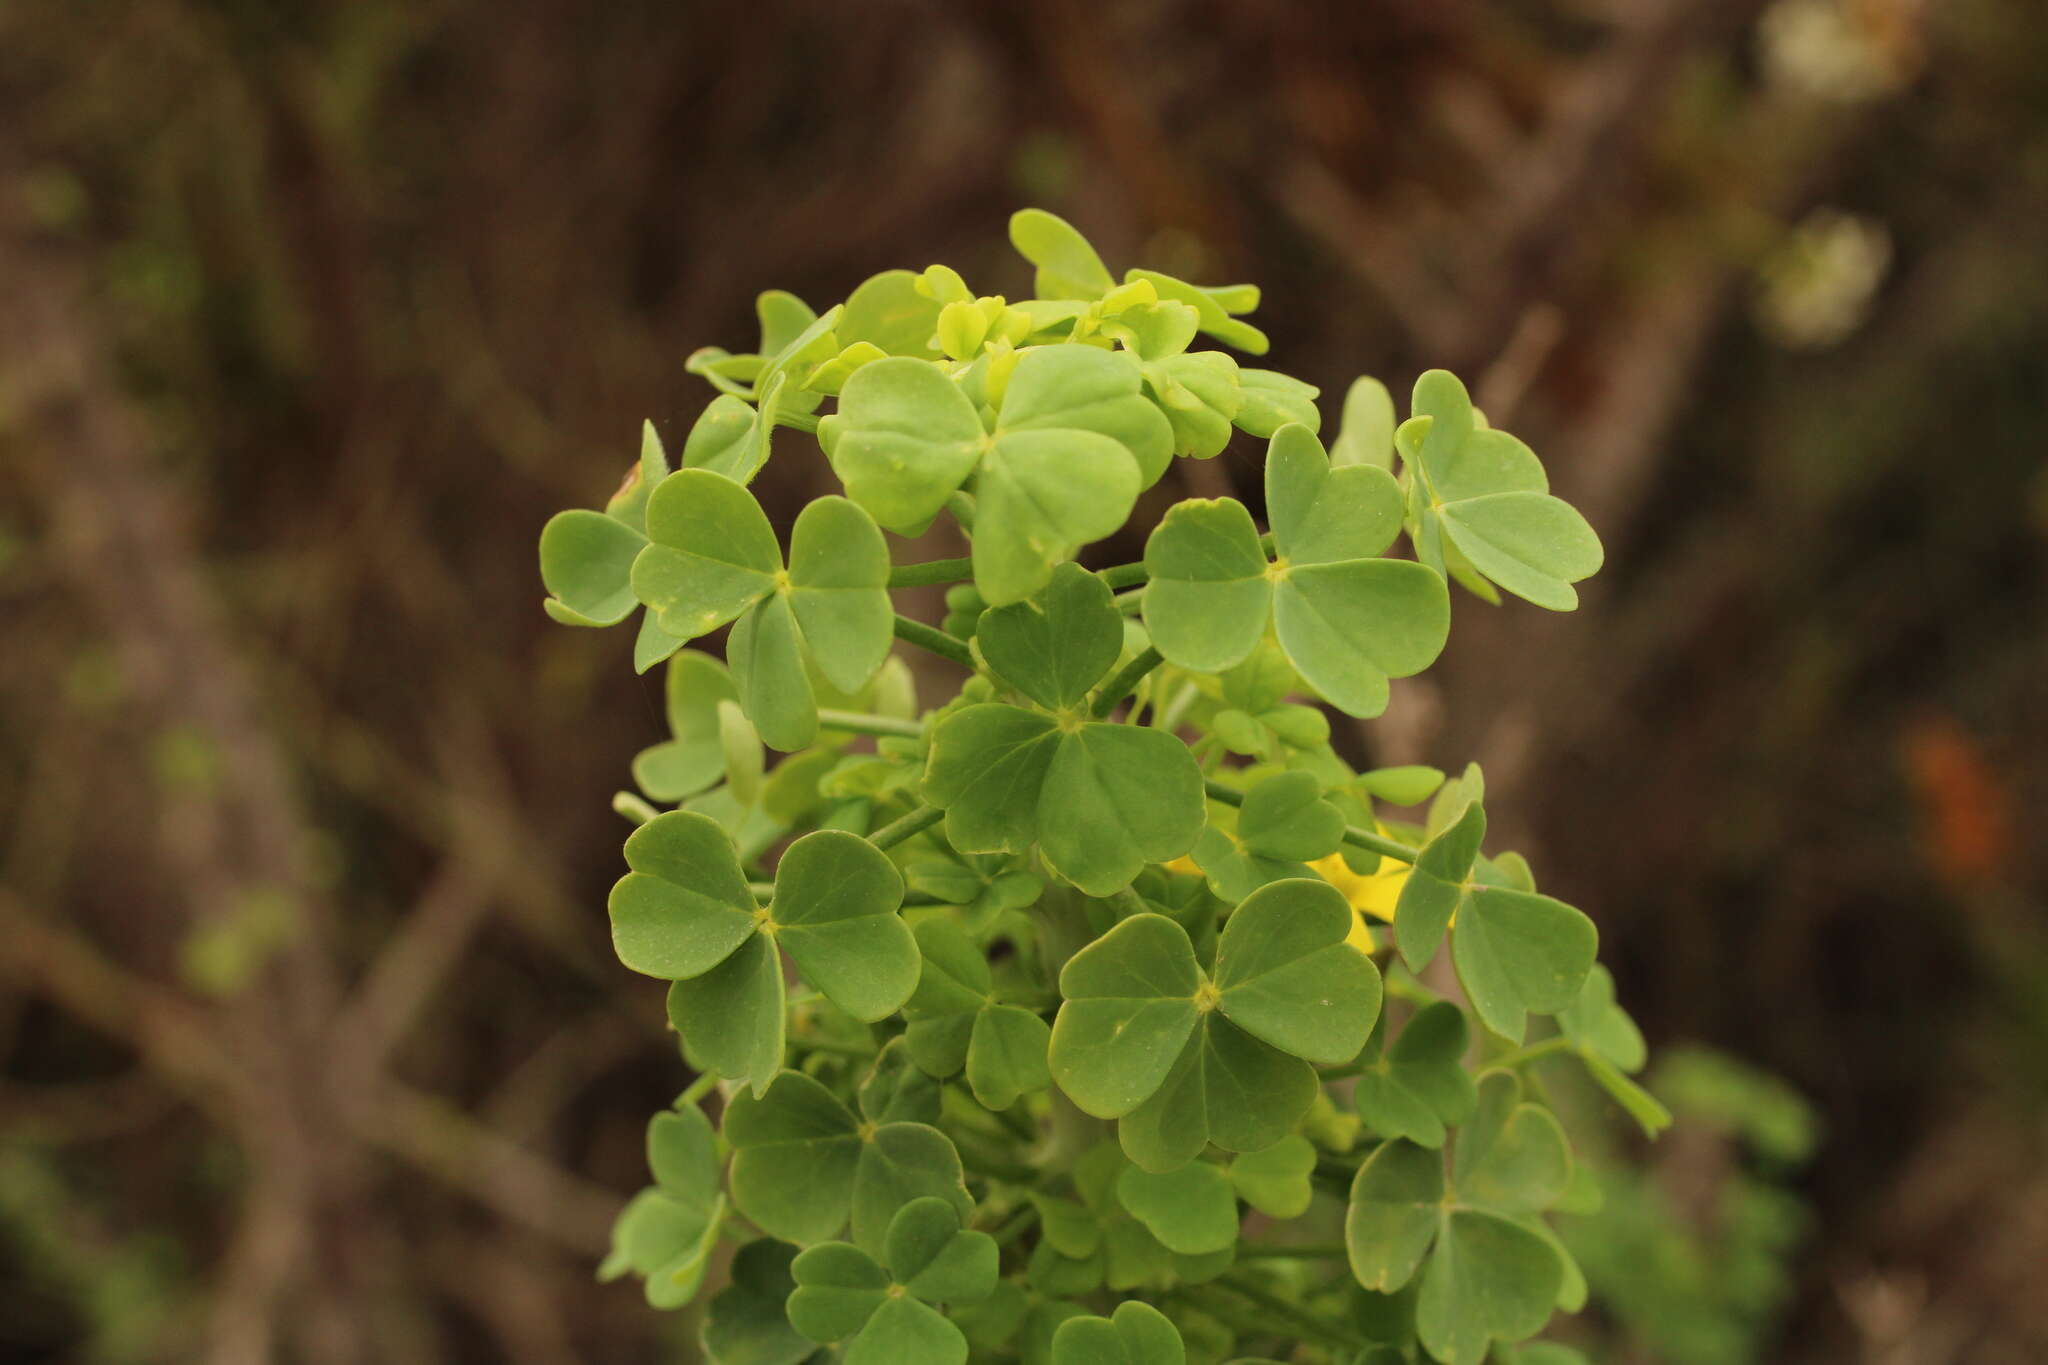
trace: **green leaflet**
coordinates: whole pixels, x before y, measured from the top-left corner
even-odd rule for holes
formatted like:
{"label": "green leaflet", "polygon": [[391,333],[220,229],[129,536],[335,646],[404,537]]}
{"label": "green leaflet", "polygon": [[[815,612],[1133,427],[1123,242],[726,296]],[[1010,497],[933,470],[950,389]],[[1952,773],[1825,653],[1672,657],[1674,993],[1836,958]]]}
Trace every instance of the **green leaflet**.
{"label": "green leaflet", "polygon": [[840,831],[820,830],[793,842],[778,865],[775,896],[767,908],[757,906],[725,829],[703,813],[662,813],[636,830],[626,843],[627,875],[614,886],[609,903],[615,950],[632,969],[673,981],[669,1010],[686,1044],[709,1070],[765,1088],[781,1060],[784,1027],[782,974],[774,944],[779,942],[806,981],[858,1019],[882,1018],[902,1005],[916,986],[919,960],[912,934],[896,913],[903,896],[902,878],[886,857],[862,839]]}
{"label": "green leaflet", "polygon": [[992,1294],[998,1280],[998,1248],[985,1233],[962,1229],[962,1212],[948,1200],[926,1196],[907,1201],[890,1220],[879,1258],[856,1246],[834,1241],[814,1246],[797,1256],[790,1267],[796,1286],[787,1303],[789,1322],[804,1336],[821,1344],[849,1340],[845,1359],[879,1365],[964,1365],[969,1350],[965,1336],[933,1304],[978,1302]]}
{"label": "green leaflet", "polygon": [[782,1242],[762,1238],[745,1244],[734,1253],[727,1287],[711,1298],[702,1338],[706,1352],[716,1365],[801,1365],[817,1352],[816,1344],[796,1331],[788,1319],[784,1304],[795,1286],[790,1267],[799,1249]]}
{"label": "green leaflet", "polygon": [[1075,1316],[1061,1323],[1053,1336],[1050,1357],[1052,1365],[1185,1365],[1186,1355],[1179,1333],[1165,1316],[1145,1303],[1133,1300],[1120,1304],[1110,1318]]}
{"label": "green leaflet", "polygon": [[903,1011],[910,1022],[903,1041],[920,1069],[941,1078],[963,1071],[977,1100],[991,1110],[1005,1109],[1051,1082],[1046,1058],[1050,1029],[1035,1012],[998,1000],[986,958],[957,925],[941,918],[922,923],[915,934],[924,960],[918,987]]}
{"label": "green leaflet", "polygon": [[1355,1084],[1354,1102],[1361,1119],[1380,1137],[1406,1139],[1425,1148],[1440,1148],[1444,1144],[1448,1127],[1466,1121],[1477,1103],[1476,1089],[1462,1061],[1469,1040],[1464,1012],[1452,1003],[1440,1001],[1425,1007],[1410,1019],[1390,1048],[1383,1046],[1385,1020],[1367,1049],[1365,1068]]}
{"label": "green leaflet", "polygon": [[738,701],[727,668],[715,658],[697,651],[683,650],[670,657],[665,683],[665,711],[672,738],[642,751],[632,761],[635,784],[653,801],[674,802],[695,794],[714,784],[726,770],[725,749],[720,730],[719,701]]}
{"label": "green leaflet", "polygon": [[1453,550],[1482,578],[1539,606],[1555,610],[1574,610],[1578,597],[1571,584],[1598,571],[1604,556],[1597,535],[1573,507],[1549,494],[1547,476],[1535,454],[1510,434],[1478,424],[1463,384],[1444,370],[1431,370],[1417,379],[1412,404],[1415,417],[1401,429],[1409,435],[1398,441],[1405,466],[1413,472],[1419,494],[1416,539],[1422,561],[1442,570]]}
{"label": "green leaflet", "polygon": [[649,1125],[647,1139],[648,1161],[655,1183],[632,1199],[615,1222],[610,1253],[597,1273],[600,1280],[612,1280],[630,1272],[642,1277],[650,1305],[670,1310],[690,1301],[700,1287],[724,1219],[725,1202],[720,1190],[719,1163],[711,1125],[699,1109],[690,1105],[657,1114]]}
{"label": "green leaflet", "polygon": [[972,401],[958,384],[932,365],[900,357],[874,362],[851,376],[842,392],[832,459],[850,497],[888,528],[908,534],[920,531],[970,478],[978,504],[973,552],[975,582],[991,606],[1019,601],[1033,594],[1076,549],[1121,527],[1141,487],[1156,480],[1171,456],[1172,434],[1164,416],[1141,393],[1141,372],[1132,356],[1086,346],[1049,346],[1024,351],[1010,374],[993,427],[986,431]]}
{"label": "green leaflet", "polygon": [[971,853],[1022,852],[1036,842],[1049,867],[1093,896],[1109,895],[1129,884],[1147,864],[1186,854],[1202,829],[1203,805],[1200,771],[1184,745],[1170,734],[1148,728],[1083,720],[1082,701],[1115,662],[1123,640],[1123,626],[1100,579],[1073,565],[1062,565],[1035,599],[985,612],[976,638],[989,664],[1027,696],[1055,714],[996,702],[970,706],[949,715],[933,732],[924,784],[925,799],[946,812],[946,835],[956,850]]}
{"label": "green leaflet", "polygon": [[880,532],[865,512],[842,498],[818,498],[800,514],[792,531],[788,568],[765,515],[747,489],[721,474],[688,468],[665,479],[648,502],[649,543],[632,563],[632,588],[665,633],[684,641],[737,621],[727,652],[739,700],[767,744],[788,752],[808,746],[817,733],[816,706],[808,669],[812,665],[841,692],[857,691],[878,670],[891,648],[894,614],[886,589],[890,560]]}
{"label": "green leaflet", "polygon": [[1584,914],[1553,898],[1479,880],[1478,858],[1486,827],[1483,807],[1473,800],[1455,822],[1425,844],[1402,890],[1396,913],[1396,939],[1408,967],[1418,971],[1433,957],[1447,926],[1451,926],[1453,964],[1477,1014],[1490,1030],[1515,1042],[1522,1040],[1529,1012],[1554,1014],[1569,1007],[1577,997],[1597,952],[1598,931]]}
{"label": "green leaflet", "polygon": [[1378,715],[1388,702],[1388,680],[1425,669],[1441,650],[1448,632],[1448,598],[1441,574],[1411,562],[1380,558],[1401,524],[1401,492],[1386,471],[1367,465],[1333,467],[1309,428],[1291,423],[1275,432],[1266,466],[1268,512],[1273,526],[1274,555],[1269,561],[1248,512],[1233,499],[1192,500],[1176,505],[1148,539],[1145,562],[1150,578],[1144,604],[1146,628],[1167,661],[1197,672],[1220,672],[1248,658],[1271,622],[1286,657],[1303,681],[1341,709],[1358,716]]}
{"label": "green leaflet", "polygon": [[724,1131],[735,1152],[728,1179],[733,1204],[746,1217],[771,1235],[802,1243],[826,1241],[851,1223],[853,1242],[871,1255],[879,1255],[891,1220],[906,1201],[927,1196],[945,1199],[964,1219],[972,1212],[958,1156],[945,1134],[920,1122],[889,1122],[868,1127],[821,1083],[801,1073],[782,1071],[763,1090],[735,1095],[724,1120]]}
{"label": "green leaflet", "polygon": [[1347,902],[1327,883],[1303,880],[1274,883],[1243,902],[1225,925],[1212,975],[1201,971],[1184,928],[1161,915],[1135,914],[1072,958],[1061,975],[1062,1005],[1053,1028],[1050,1062],[1054,1078],[1081,1109],[1100,1118],[1121,1118],[1120,1138],[1131,1159],[1150,1171],[1172,1171],[1195,1157],[1210,1142],[1240,1153],[1272,1146],[1306,1111],[1317,1089],[1309,1061],[1336,1062],[1354,1056],[1369,1035],[1379,1007],[1380,983],[1371,962],[1344,941],[1352,920]]}
{"label": "green leaflet", "polygon": [[1569,1183],[1572,1163],[1561,1131],[1549,1111],[1521,1101],[1519,1084],[1510,1073],[1494,1072],[1482,1081],[1474,1117],[1460,1133],[1448,1181],[1441,1155],[1398,1138],[1381,1146],[1360,1166],[1351,1189],[1345,1232],[1350,1265],[1360,1285],[1382,1294],[1401,1289],[1422,1269],[1415,1323],[1423,1345],[1444,1365],[1480,1365],[1493,1341],[1510,1343],[1531,1336],[1546,1323],[1564,1286],[1567,1262],[1548,1237],[1520,1221],[1559,1200]]}

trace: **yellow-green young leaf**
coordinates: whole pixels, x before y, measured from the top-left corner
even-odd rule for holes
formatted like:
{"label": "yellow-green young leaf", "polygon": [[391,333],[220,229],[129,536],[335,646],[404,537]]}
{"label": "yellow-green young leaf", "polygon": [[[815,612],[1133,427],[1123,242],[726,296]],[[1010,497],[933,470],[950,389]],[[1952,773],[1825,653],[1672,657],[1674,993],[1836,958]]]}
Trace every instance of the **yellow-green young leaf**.
{"label": "yellow-green young leaf", "polygon": [[1182,1255],[1204,1255],[1232,1246],[1237,1238],[1239,1221],[1234,1190],[1222,1167],[1203,1162],[1193,1162],[1175,1171],[1155,1174],[1133,1165],[1125,1168],[1117,1180],[1117,1199],[1165,1248]]}
{"label": "yellow-green young leaf", "polygon": [[646,538],[619,519],[589,509],[574,509],[553,515],[543,528],[539,551],[541,576],[554,601],[569,611],[572,624],[609,625],[623,621],[639,604],[630,579],[635,558],[646,545]]}
{"label": "yellow-green young leaf", "polygon": [[1108,437],[1086,431],[1032,431],[1002,436],[982,462],[973,488],[979,505],[972,554],[975,582],[992,607],[1023,600],[1042,588],[1055,566],[1085,544],[1114,533],[1128,517],[1140,487],[1139,470],[1124,447]]}
{"label": "yellow-green young leaf", "polygon": [[1009,226],[1010,239],[1016,251],[1037,268],[1033,293],[1046,300],[1070,299],[1092,301],[1114,289],[1116,282],[1088,240],[1063,219],[1040,209],[1024,209],[1013,214]]}
{"label": "yellow-green young leaf", "polygon": [[710,655],[686,649],[670,658],[665,681],[665,710],[672,738],[642,751],[633,760],[632,771],[637,786],[650,799],[663,802],[679,801],[712,786],[724,773],[725,759],[719,719],[719,701],[737,701],[737,695],[725,666]]}
{"label": "yellow-green young leaf", "polygon": [[831,450],[831,460],[849,495],[884,527],[910,535],[926,526],[979,463],[988,440],[973,404],[950,377],[931,364],[904,356],[873,362],[853,374],[843,386],[837,416],[838,434]]}
{"label": "yellow-green young leaf", "polygon": [[1246,368],[1239,370],[1242,404],[1233,420],[1239,428],[1256,437],[1268,438],[1283,425],[1297,422],[1312,431],[1319,429],[1321,415],[1314,404],[1319,391],[1315,386],[1274,371]]}
{"label": "yellow-green young leaf", "polygon": [[756,311],[760,335],[760,350],[763,355],[775,356],[794,341],[817,320],[817,314],[798,296],[783,290],[767,290],[756,296]]}
{"label": "yellow-green young leaf", "polygon": [[1394,455],[1395,407],[1390,393],[1382,382],[1369,376],[1362,376],[1353,382],[1345,396],[1340,434],[1329,450],[1332,462],[1336,466],[1365,465],[1390,470]]}
{"label": "yellow-green young leaf", "polygon": [[1230,440],[1233,423],[1244,403],[1236,362],[1223,352],[1205,351],[1174,356],[1144,365],[1145,386],[1172,428],[1174,454],[1208,459],[1221,453]]}
{"label": "yellow-green young leaf", "polygon": [[1199,314],[1191,305],[1168,301],[1134,305],[1103,321],[1100,328],[1102,334],[1120,342],[1145,362],[1159,361],[1183,353],[1197,334]]}
{"label": "yellow-green young leaf", "polygon": [[[762,422],[751,404],[729,393],[716,396],[696,421],[686,439],[682,455],[682,468],[706,469],[743,484],[748,483],[766,461],[769,451],[770,422]],[[774,384],[778,399],[782,382],[779,376]],[[770,405],[764,398],[763,411]]]}
{"label": "yellow-green young leaf", "polygon": [[1270,346],[1268,338],[1258,329],[1233,318],[1224,301],[1247,303],[1246,312],[1255,298],[1240,297],[1240,291],[1227,288],[1213,291],[1204,289],[1155,271],[1134,268],[1126,272],[1126,282],[1144,280],[1152,284],[1160,298],[1187,304],[1197,309],[1201,331],[1238,350],[1253,355],[1264,355]]}
{"label": "yellow-green young leaf", "polygon": [[939,352],[931,344],[940,314],[940,304],[917,287],[919,277],[911,271],[897,269],[874,275],[857,287],[844,304],[834,329],[841,346],[866,342],[893,356],[937,359]]}
{"label": "yellow-green young leaf", "polygon": [[1126,450],[1145,487],[1156,481],[1171,461],[1172,433],[1169,424],[1142,392],[1143,373],[1131,355],[1084,346],[1050,346],[1031,349],[1020,356],[1002,397],[996,437],[1032,432],[1089,432],[1112,439]]}

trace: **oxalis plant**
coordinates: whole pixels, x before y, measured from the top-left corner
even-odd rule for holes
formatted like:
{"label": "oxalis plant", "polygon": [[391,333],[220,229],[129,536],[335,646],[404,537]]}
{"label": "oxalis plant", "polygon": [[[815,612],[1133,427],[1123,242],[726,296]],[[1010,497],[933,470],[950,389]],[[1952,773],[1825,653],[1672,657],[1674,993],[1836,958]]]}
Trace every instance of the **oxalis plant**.
{"label": "oxalis plant", "polygon": [[[1368,720],[1446,644],[1453,582],[1475,597],[1570,610],[1602,548],[1526,444],[1487,423],[1452,374],[1423,374],[1404,422],[1377,380],[1357,380],[1326,448],[1313,386],[1233,357],[1265,353],[1252,286],[1202,287],[1140,268],[1118,280],[1071,225],[1030,209],[1010,223],[1037,297],[978,295],[947,266],[879,274],[821,314],[785,292],[761,294],[756,351],[700,350],[687,366],[716,390],[673,462],[650,426],[636,467],[605,509],[562,512],[540,538],[549,613],[575,626],[637,623],[636,668],[665,667],[669,738],[640,753],[616,808],[635,824],[608,908],[619,959],[669,985],[666,1010],[696,1079],[647,1128],[652,1181],[621,1216],[603,1276],[638,1275],[656,1308],[689,1304],[732,1243],[726,1282],[703,1310],[702,1347],[720,1365],[1182,1364],[1190,1360],[1569,1362],[1567,1347],[1527,1341],[1587,1293],[1545,1214],[1590,1211],[1599,1195],[1527,1065],[1566,1054],[1652,1132],[1665,1115],[1627,1076],[1645,1061],[1583,913],[1540,892],[1521,856],[1487,852],[1483,778],[1412,766],[1356,771],[1331,746],[1330,712]],[[1215,458],[1238,431],[1265,443],[1263,522],[1234,498],[1181,500],[1151,529],[1142,562],[1089,569],[1076,556],[1119,529],[1177,458]],[[812,462],[821,451],[840,487],[778,529],[748,487],[772,459]],[[932,653],[967,676],[950,701],[924,706],[897,645]],[[889,536],[917,537],[943,517],[967,539],[968,557],[899,564]],[[898,614],[893,590],[950,584],[939,626]],[[687,646],[725,627],[725,660]]]}

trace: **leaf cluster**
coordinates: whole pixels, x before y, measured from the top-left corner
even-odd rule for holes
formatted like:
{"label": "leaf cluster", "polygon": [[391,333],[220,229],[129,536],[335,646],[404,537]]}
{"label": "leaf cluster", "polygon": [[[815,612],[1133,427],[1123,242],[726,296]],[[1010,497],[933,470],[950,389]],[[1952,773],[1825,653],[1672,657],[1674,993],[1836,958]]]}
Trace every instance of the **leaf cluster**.
{"label": "leaf cluster", "polygon": [[[623,488],[605,507],[560,513],[540,537],[548,612],[571,626],[637,625],[636,668],[664,667],[668,735],[641,752],[616,807],[635,822],[608,914],[622,963],[668,984],[668,1017],[698,1081],[649,1127],[651,1186],[627,1206],[604,1275],[639,1275],[657,1308],[694,1299],[721,1238],[740,1243],[704,1320],[703,1347],[719,1365],[847,1362],[1173,1365],[1254,1357],[1318,1361],[1509,1358],[1584,1286],[1544,1217],[1591,1197],[1558,1118],[1520,1076],[1539,1057],[1573,1058],[1648,1128],[1662,1111],[1629,1077],[1645,1060],[1583,913],[1541,892],[1517,854],[1487,854],[1483,779],[1417,767],[1358,771],[1337,753],[1331,715],[1369,720],[1445,647],[1454,583],[1489,603],[1506,593],[1561,611],[1600,561],[1599,543],[1522,442],[1491,427],[1450,374],[1424,374],[1404,421],[1377,380],[1357,381],[1327,447],[1313,386],[1238,359],[1265,353],[1253,286],[1201,286],[1137,267],[1117,277],[1071,225],[1026,209],[1010,236],[1033,269],[1033,297],[978,294],[950,267],[885,271],[822,312],[781,291],[760,295],[757,349],[698,351],[685,367],[715,390],[672,460],[650,425]],[[1220,457],[1240,434],[1263,445],[1263,505],[1189,498],[1166,509],[1137,564],[1086,567],[1085,547],[1118,531],[1176,460]],[[765,466],[811,451],[840,481],[780,530],[749,487]],[[922,705],[897,646],[932,650],[964,674],[957,696]],[[945,518],[971,547],[961,560],[901,563],[900,545]],[[897,614],[895,589],[948,585],[939,627]]]}

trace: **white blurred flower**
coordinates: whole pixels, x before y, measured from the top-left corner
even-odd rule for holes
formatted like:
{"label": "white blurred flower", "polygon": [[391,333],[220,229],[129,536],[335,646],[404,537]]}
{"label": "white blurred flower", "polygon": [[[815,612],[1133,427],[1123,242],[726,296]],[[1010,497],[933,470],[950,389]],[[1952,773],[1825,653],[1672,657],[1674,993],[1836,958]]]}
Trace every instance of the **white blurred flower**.
{"label": "white blurred flower", "polygon": [[1754,311],[1760,327],[1780,344],[1793,349],[1821,349],[1838,343],[1865,321],[1892,259],[1892,238],[1881,222],[1831,209],[1819,209],[1798,224],[1760,266]]}

